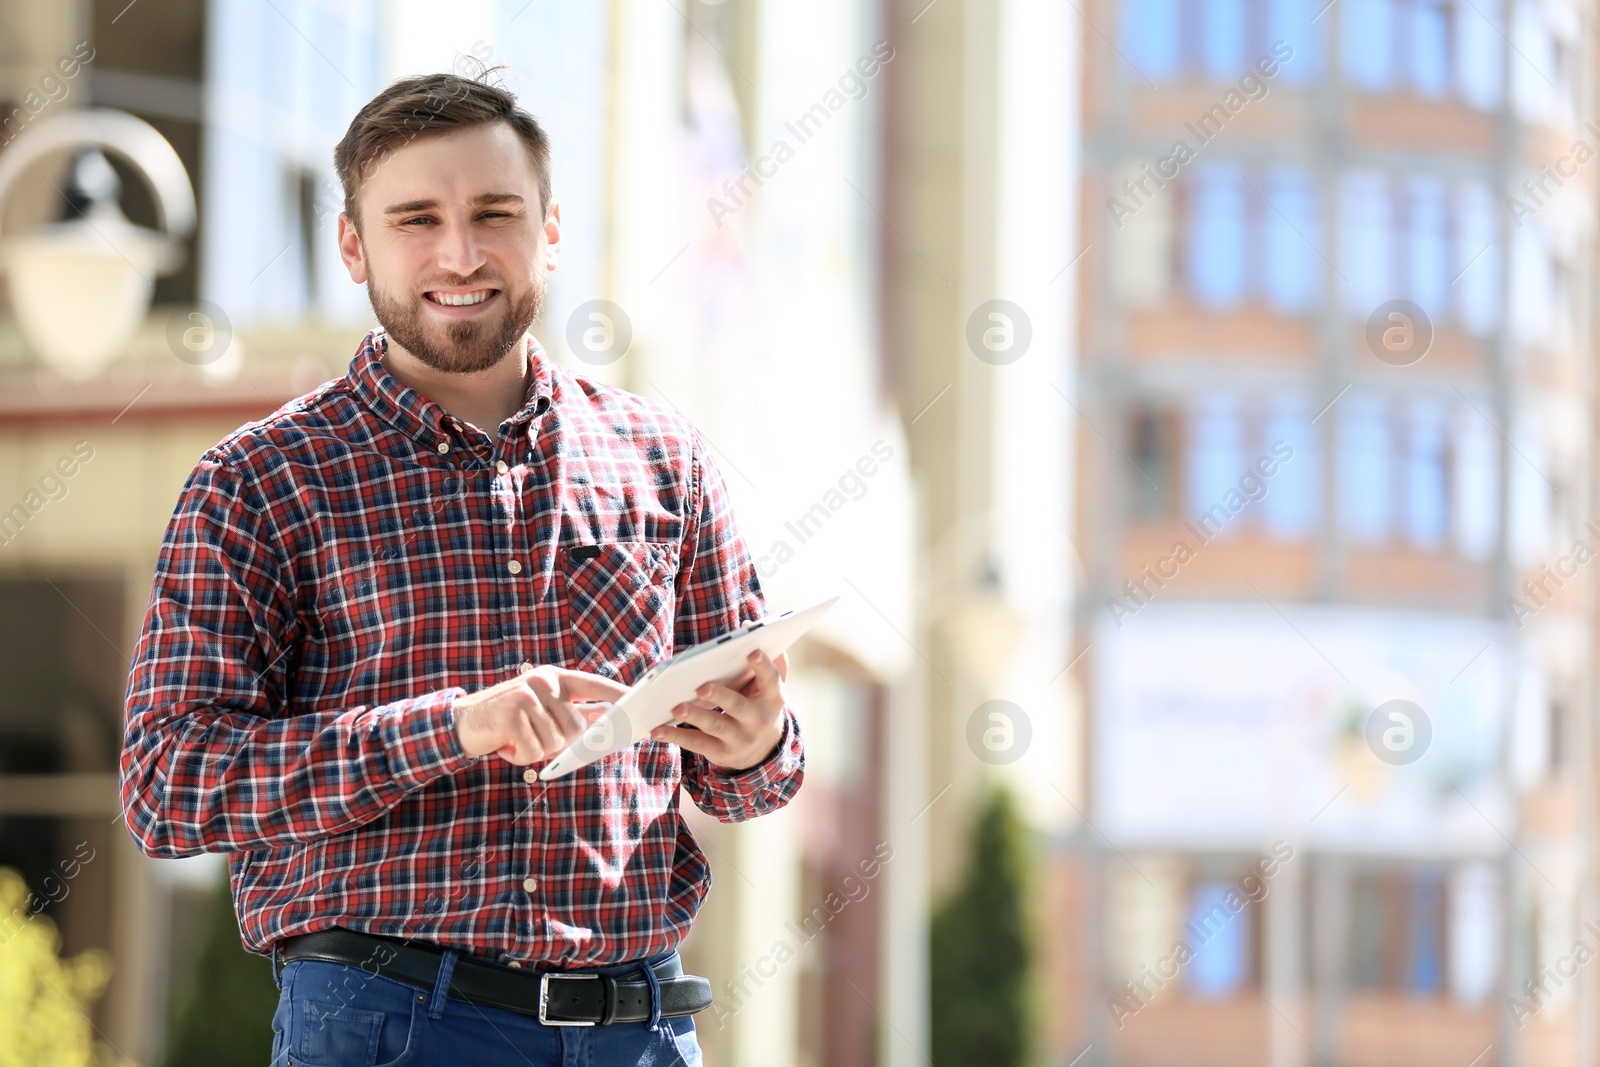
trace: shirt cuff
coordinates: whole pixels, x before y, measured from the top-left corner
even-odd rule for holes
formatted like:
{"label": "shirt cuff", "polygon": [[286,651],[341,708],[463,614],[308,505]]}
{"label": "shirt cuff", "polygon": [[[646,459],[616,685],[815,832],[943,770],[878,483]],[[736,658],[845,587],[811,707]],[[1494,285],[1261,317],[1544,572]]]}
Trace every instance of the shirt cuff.
{"label": "shirt cuff", "polygon": [[438,778],[456,773],[475,763],[477,758],[466,755],[461,746],[455,719],[455,700],[467,693],[464,688],[454,687],[389,705],[383,710],[381,734],[389,771],[396,783],[408,790],[419,788]]}
{"label": "shirt cuff", "polygon": [[804,769],[804,747],[797,718],[786,704],[783,733],[774,750],[760,763],[741,770],[727,770],[708,763],[704,780],[709,796],[732,809],[750,807],[757,815],[783,806],[798,786],[798,777]]}

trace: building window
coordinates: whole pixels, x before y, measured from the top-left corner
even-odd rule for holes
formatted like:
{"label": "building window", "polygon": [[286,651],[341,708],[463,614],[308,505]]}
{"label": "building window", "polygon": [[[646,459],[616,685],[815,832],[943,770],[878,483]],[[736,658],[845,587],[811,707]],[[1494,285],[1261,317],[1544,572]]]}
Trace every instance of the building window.
{"label": "building window", "polygon": [[1121,6],[1124,17],[1122,32],[1122,50],[1138,74],[1157,82],[1176,80],[1184,71],[1181,0],[1129,0]]}
{"label": "building window", "polygon": [[1488,187],[1481,182],[1463,182],[1454,191],[1455,219],[1456,223],[1452,272],[1456,317],[1464,328],[1476,335],[1488,334],[1500,320],[1500,283],[1501,267],[1498,206]]}
{"label": "building window", "polygon": [[1417,0],[1402,9],[1408,23],[1411,85],[1419,96],[1438,98],[1447,95],[1452,83],[1451,25],[1454,14],[1452,5],[1434,0]]}
{"label": "building window", "polygon": [[[1262,503],[1264,525],[1272,535],[1284,538],[1302,538],[1314,533],[1321,515],[1321,459],[1317,428],[1309,421],[1315,413],[1309,404],[1298,398],[1279,398],[1272,401],[1262,436],[1262,454],[1271,454],[1279,467],[1270,481],[1268,494]],[[1279,441],[1293,451],[1287,459],[1278,454]]]}
{"label": "building window", "polygon": [[[1467,181],[1454,186],[1430,175],[1414,175],[1401,180],[1381,172],[1357,170],[1342,175],[1339,193],[1339,262],[1349,314],[1364,320],[1377,306],[1399,297],[1413,301],[1427,312],[1434,325],[1457,324],[1478,335],[1490,331],[1498,321],[1499,261],[1493,201],[1485,185]],[[1549,279],[1538,276],[1523,283],[1530,301],[1542,299],[1549,289]]]}
{"label": "building window", "polygon": [[1448,896],[1443,878],[1434,871],[1356,877],[1351,887],[1351,929],[1348,979],[1351,987],[1365,991],[1403,992],[1414,996],[1433,997],[1443,995],[1447,971],[1446,942],[1449,930]]}
{"label": "building window", "polygon": [[1353,393],[1340,400],[1336,409],[1338,510],[1340,528],[1351,541],[1373,547],[1404,543],[1426,550],[1452,548],[1464,557],[1481,560],[1491,557],[1499,531],[1498,494],[1499,451],[1492,431],[1470,406],[1446,405],[1425,396],[1401,402]]}
{"label": "building window", "polygon": [[1134,411],[1130,421],[1130,458],[1137,470],[1129,472],[1127,483],[1131,518],[1136,522],[1161,523],[1170,521],[1174,518],[1172,504],[1175,499],[1177,433],[1175,416],[1170,412],[1144,408]]}
{"label": "building window", "polygon": [[1444,965],[1444,886],[1438,877],[1430,873],[1421,877],[1408,889],[1410,898],[1409,928],[1407,932],[1404,989],[1415,995],[1439,996],[1443,987]]}
{"label": "building window", "polygon": [[1386,92],[1392,87],[1394,54],[1393,7],[1387,0],[1345,0],[1343,7],[1343,38],[1341,44],[1344,77],[1353,85],[1374,92]]}
{"label": "building window", "polygon": [[[1184,516],[1214,532],[1254,527],[1270,536],[1287,539],[1305,538],[1316,530],[1321,514],[1321,467],[1316,428],[1309,422],[1314,410],[1304,397],[1288,395],[1259,400],[1215,393],[1199,399],[1180,416],[1170,409],[1137,408],[1130,415],[1127,453],[1131,463],[1125,480],[1130,522],[1163,523],[1175,521],[1180,500]],[[1233,492],[1245,497],[1244,510],[1223,520],[1220,515],[1235,512]]]}
{"label": "building window", "polygon": [[1311,177],[1297,168],[1281,167],[1251,176],[1234,166],[1199,167],[1185,191],[1185,265],[1188,290],[1200,304],[1214,308],[1235,306],[1253,298],[1288,313],[1306,313],[1314,308],[1322,277],[1316,244],[1321,234],[1319,201]]}
{"label": "building window", "polygon": [[1282,63],[1277,79],[1287,85],[1298,86],[1313,83],[1320,70],[1321,41],[1318,26],[1314,21],[1323,5],[1315,0],[1267,0],[1265,37],[1261,43],[1267,51],[1280,40],[1293,48],[1292,58]]}
{"label": "building window", "polygon": [[1209,999],[1229,996],[1239,991],[1249,976],[1251,953],[1251,912],[1248,908],[1236,913],[1227,905],[1228,898],[1239,891],[1231,882],[1207,881],[1195,885],[1191,893],[1186,929],[1194,955],[1187,968],[1187,988],[1192,996]]}
{"label": "building window", "polygon": [[1315,308],[1323,281],[1323,261],[1317,250],[1321,244],[1321,225],[1320,202],[1310,175],[1293,168],[1282,167],[1273,169],[1267,176],[1265,195],[1269,202],[1263,216],[1265,272],[1262,282],[1265,295],[1272,306],[1290,312],[1307,313]]}
{"label": "building window", "polygon": [[[1220,84],[1234,84],[1265,57],[1278,65],[1272,82],[1300,86],[1313,81],[1319,68],[1320,37],[1313,0],[1130,0],[1123,4],[1119,49],[1134,69],[1133,78],[1162,84],[1197,78]],[[1293,49],[1290,59],[1283,62],[1273,48],[1279,41]]]}
{"label": "building window", "polygon": [[1405,474],[1403,496],[1405,503],[1405,526],[1409,541],[1421,547],[1435,548],[1445,540],[1449,506],[1449,456],[1442,411],[1432,406],[1420,406],[1412,411],[1405,447]]}
{"label": "building window", "polygon": [[1253,58],[1247,55],[1248,19],[1247,0],[1201,0],[1199,32],[1203,70],[1210,80],[1221,83],[1235,81]]}
{"label": "building window", "polygon": [[1341,49],[1343,75],[1351,86],[1373,93],[1405,92],[1427,99],[1457,98],[1485,110],[1500,105],[1503,55],[1501,31],[1497,26],[1499,5],[1489,0],[1457,3],[1453,0],[1344,0]]}
{"label": "building window", "polygon": [[[1224,497],[1230,490],[1236,490],[1247,463],[1242,446],[1242,424],[1237,406],[1227,398],[1213,397],[1201,401],[1192,412],[1191,439],[1189,454],[1187,511],[1193,516],[1203,517],[1219,504],[1227,507]],[[1237,531],[1238,523],[1216,524],[1223,532]]]}
{"label": "building window", "polygon": [[1392,200],[1384,176],[1373,172],[1353,171],[1342,175],[1340,189],[1340,267],[1352,314],[1364,318],[1371,310],[1395,296],[1392,278],[1394,225]]}
{"label": "building window", "polygon": [[1213,307],[1233,305],[1241,301],[1246,291],[1247,233],[1245,190],[1240,173],[1236,168],[1218,166],[1196,172],[1191,191],[1188,244],[1188,281],[1190,290],[1201,303]]}
{"label": "building window", "polygon": [[1349,395],[1340,404],[1338,459],[1339,496],[1341,527],[1352,540],[1372,544],[1385,542],[1391,534],[1392,512],[1391,462],[1395,453],[1388,407],[1373,397]]}
{"label": "building window", "polygon": [[1409,298],[1423,308],[1444,308],[1448,305],[1449,263],[1447,254],[1448,236],[1448,216],[1445,184],[1429,175],[1410,178],[1402,192],[1405,206],[1404,270]]}
{"label": "building window", "polygon": [[1510,38],[1519,60],[1512,65],[1511,87],[1518,114],[1527,122],[1554,125],[1573,123],[1578,113],[1577,102],[1582,81],[1579,66],[1579,42],[1583,27],[1576,10],[1560,4],[1517,3],[1513,6]]}

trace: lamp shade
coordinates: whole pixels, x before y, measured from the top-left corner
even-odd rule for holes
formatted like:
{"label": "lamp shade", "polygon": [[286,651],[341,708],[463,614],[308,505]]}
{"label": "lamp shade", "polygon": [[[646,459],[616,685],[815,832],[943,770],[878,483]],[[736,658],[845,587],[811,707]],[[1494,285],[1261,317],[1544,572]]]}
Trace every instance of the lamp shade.
{"label": "lamp shade", "polygon": [[80,381],[95,375],[126,346],[143,320],[152,298],[154,278],[169,249],[165,241],[147,230],[129,224],[108,234],[103,223],[96,229],[83,219],[32,230],[0,243],[0,262],[8,276],[12,308],[23,331],[44,361],[64,377]]}
{"label": "lamp shade", "polygon": [[[8,236],[0,244],[0,268],[7,276],[14,313],[25,336],[44,362],[66,378],[80,380],[94,376],[125,349],[149,309],[155,276],[175,270],[182,262],[181,238],[193,230],[195,219],[194,193],[175,150],[155,129],[133,115],[106,109],[85,109],[28,128],[0,157],[0,210],[9,190],[33,162],[64,149],[78,149],[68,187],[68,210],[78,217]],[[165,234],[129,223],[117,205],[120,181],[99,151],[102,147],[125,159],[151,187]]]}

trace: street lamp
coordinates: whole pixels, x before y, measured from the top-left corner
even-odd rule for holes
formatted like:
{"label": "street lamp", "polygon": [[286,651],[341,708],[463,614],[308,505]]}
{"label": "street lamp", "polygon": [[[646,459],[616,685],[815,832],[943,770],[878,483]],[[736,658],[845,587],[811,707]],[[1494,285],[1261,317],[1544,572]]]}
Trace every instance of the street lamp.
{"label": "street lamp", "polygon": [[[76,149],[65,194],[78,216],[0,240],[0,270],[7,274],[13,308],[23,333],[47,365],[68,379],[81,380],[94,376],[125,347],[149,310],[156,276],[177,270],[184,258],[182,240],[195,229],[196,209],[192,186],[176,151],[152,126],[132,115],[111,109],[81,109],[26,129],[0,157],[0,221],[9,189],[28,166],[55,151]],[[153,192],[162,231],[133,225],[117,206],[121,184],[101,149],[119,155],[142,176]]]}

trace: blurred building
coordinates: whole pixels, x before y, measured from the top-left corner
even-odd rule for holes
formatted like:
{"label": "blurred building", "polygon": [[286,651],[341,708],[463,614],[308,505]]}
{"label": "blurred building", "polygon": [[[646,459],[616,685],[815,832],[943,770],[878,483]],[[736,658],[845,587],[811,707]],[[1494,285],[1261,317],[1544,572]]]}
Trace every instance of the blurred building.
{"label": "blurred building", "polygon": [[1483,0],[1121,0],[1084,8],[1081,330],[1076,541],[1086,570],[1075,617],[1086,718],[1086,826],[1062,840],[1055,883],[1073,946],[1057,970],[1067,1004],[1052,1039],[1061,1063],[1092,1042],[1091,1063],[1130,1065],[1586,1064],[1595,1062],[1595,973],[1578,963],[1594,948],[1592,752],[1594,606],[1592,333],[1594,202],[1590,5]]}
{"label": "blurred building", "polygon": [[[714,445],[774,612],[840,590],[846,601],[793,654],[792,686],[809,736],[808,782],[791,808],[745,827],[692,823],[714,865],[715,886],[685,951],[686,967],[713,978],[718,1005],[696,1019],[711,1064],[920,1063],[925,1047],[925,864],[917,815],[923,746],[894,739],[920,733],[912,634],[919,506],[878,312],[880,143],[893,55],[878,7],[835,2],[801,8],[765,0],[577,5],[469,0],[451,4],[199,2],[144,4],[96,0],[79,6],[0,5],[3,141],[55,111],[89,105],[122,108],[154,124],[176,147],[198,191],[201,221],[184,271],[159,283],[148,324],[101,376],[70,386],[44,367],[0,306],[0,501],[43,501],[0,539],[0,672],[0,858],[37,884],[87,840],[96,851],[53,911],[69,951],[93,944],[111,950],[117,972],[94,1021],[124,1054],[146,1063],[160,1059],[171,997],[191,959],[197,899],[226,874],[219,857],[155,862],[140,855],[117,822],[116,764],[128,659],[146,604],[153,561],[180,488],[200,453],[235,427],[343,372],[371,319],[364,291],[348,281],[333,241],[342,200],[330,154],[357,108],[396,76],[487,64],[550,129],[566,245],[537,334],[554,359],[685,411]],[[60,174],[45,166],[3,219],[6,233],[61,217]],[[93,55],[63,91],[29,95],[53,64],[84,42]],[[215,355],[187,359],[172,342],[201,314],[217,336]],[[149,225],[154,211],[137,178],[120,167],[129,218]],[[57,459],[77,455],[73,476],[54,477]]]}

